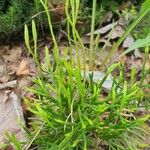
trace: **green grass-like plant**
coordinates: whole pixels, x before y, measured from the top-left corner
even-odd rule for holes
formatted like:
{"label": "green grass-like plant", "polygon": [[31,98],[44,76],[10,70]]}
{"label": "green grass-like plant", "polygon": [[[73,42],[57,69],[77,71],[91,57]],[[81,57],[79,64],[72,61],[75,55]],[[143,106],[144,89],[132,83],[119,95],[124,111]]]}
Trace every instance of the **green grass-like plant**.
{"label": "green grass-like plant", "polygon": [[[36,145],[41,149],[60,149],[58,150],[67,149],[87,149],[92,146],[95,149],[101,148],[97,144],[100,140],[104,141],[109,145],[110,149],[136,149],[135,146],[139,144],[141,139],[144,139],[141,135],[141,130],[138,126],[144,122],[147,118],[137,118],[134,114],[137,112],[139,103],[143,98],[143,93],[137,83],[132,82],[131,86],[123,79],[124,73],[124,69],[121,65],[117,64],[112,65],[106,72],[106,76],[115,68],[120,68],[120,74],[118,82],[114,78],[114,83],[112,88],[110,94],[104,98],[101,98],[102,92],[102,84],[103,80],[98,83],[94,83],[91,75],[90,79],[85,84],[80,72],[79,68],[74,68],[71,63],[67,62],[64,58],[59,61],[59,65],[55,68],[55,72],[49,70],[47,73],[46,79],[39,78],[35,79],[36,88],[30,89],[31,92],[38,96],[36,99],[32,99],[32,102],[27,101],[30,111],[36,116],[33,116],[31,124],[34,130],[30,140],[34,139],[33,143],[29,142],[28,148],[32,144]],[[121,91],[117,92],[120,88],[121,86]],[[134,76],[132,75],[132,81]]]}
{"label": "green grass-like plant", "polygon": [[[25,42],[29,51],[33,56],[38,67],[39,71],[39,76],[34,79],[36,87],[28,89],[37,97],[31,99],[25,98],[29,110],[33,115],[30,124],[33,132],[28,133],[28,140],[25,145],[25,150],[29,150],[31,146],[41,150],[74,150],[100,149],[102,145],[108,146],[109,150],[136,150],[138,145],[144,140],[143,135],[146,133],[139,127],[145,122],[149,116],[139,118],[135,115],[139,108],[140,102],[144,99],[144,94],[141,87],[143,78],[142,78],[141,82],[136,82],[135,77],[136,71],[133,69],[131,73],[131,81],[125,81],[125,69],[123,64],[117,63],[113,64],[105,70],[106,70],[104,78],[100,81],[94,82],[94,73],[89,74],[88,80],[85,75],[88,71],[86,68],[86,57],[90,57],[90,70],[94,72],[94,63],[95,51],[97,46],[94,42],[95,39],[93,35],[95,18],[96,0],[93,0],[93,9],[91,27],[90,54],[87,55],[85,47],[76,28],[76,23],[78,16],[78,12],[80,1],[78,0],[66,0],[66,15],[68,30],[68,46],[64,50],[63,57],[59,52],[59,47],[53,31],[53,27],[51,21],[51,17],[48,10],[47,1],[40,0],[45,9],[48,19],[50,34],[52,37],[54,45],[53,52],[54,59],[52,65],[51,62],[49,51],[47,47],[45,47],[45,54],[46,66],[43,66],[39,63],[37,49],[37,39],[36,26],[34,21],[32,21],[32,29],[34,44],[34,50],[31,49],[29,35],[28,27],[25,25]],[[143,5],[139,16],[136,21],[132,23],[128,30],[112,49],[102,64],[103,66],[129,33],[148,12],[150,9],[150,0],[147,0]],[[110,92],[104,96],[102,86],[106,79],[115,69],[119,70],[119,75],[117,80],[114,76],[112,86]],[[76,60],[72,54],[72,49],[73,45],[77,54],[77,58]],[[20,145],[14,143],[13,141],[17,141],[10,138],[16,149],[20,149]],[[83,59],[80,59],[79,49],[81,49]],[[69,53],[70,59],[66,59]],[[145,75],[143,71],[143,77]]]}

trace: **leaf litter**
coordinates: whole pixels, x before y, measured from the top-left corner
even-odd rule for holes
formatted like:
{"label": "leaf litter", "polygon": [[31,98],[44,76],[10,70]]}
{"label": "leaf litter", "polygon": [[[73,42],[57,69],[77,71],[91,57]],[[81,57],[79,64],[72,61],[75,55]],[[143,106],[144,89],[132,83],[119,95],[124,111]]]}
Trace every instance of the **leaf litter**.
{"label": "leaf litter", "polygon": [[[21,45],[17,46],[13,46],[7,45],[9,46],[1,46],[0,49],[0,142],[1,144],[8,143],[8,141],[5,135],[6,131],[10,134],[15,134],[18,140],[23,141],[26,139],[25,135],[20,126],[21,121],[22,123],[23,121],[25,125],[25,121],[23,115],[23,109],[22,111],[21,101],[22,97],[27,95],[26,88],[31,86],[32,84],[32,77],[36,75],[37,73],[36,66],[33,60],[26,55],[27,56],[22,56],[22,47]],[[17,120],[20,119],[20,121]]]}

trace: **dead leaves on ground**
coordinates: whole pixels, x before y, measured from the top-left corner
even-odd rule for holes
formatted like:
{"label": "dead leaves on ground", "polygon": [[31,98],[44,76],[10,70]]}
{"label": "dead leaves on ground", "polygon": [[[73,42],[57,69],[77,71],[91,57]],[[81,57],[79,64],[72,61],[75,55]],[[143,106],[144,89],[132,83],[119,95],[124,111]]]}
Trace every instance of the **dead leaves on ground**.
{"label": "dead leaves on ground", "polygon": [[21,46],[15,46],[11,48],[10,46],[4,46],[0,47],[0,78],[0,82],[3,83],[4,83],[13,79],[17,76],[21,77],[22,76],[28,76],[28,75],[32,76],[36,75],[36,66],[34,62],[31,58],[27,58],[22,56],[22,50]]}
{"label": "dead leaves on ground", "polygon": [[3,97],[0,97],[1,102],[2,101],[6,101],[9,99],[9,95],[8,91],[13,92],[11,91],[15,91],[16,92],[18,96],[22,97],[30,94],[26,91],[26,88],[32,86],[32,78],[36,76],[37,75],[37,71],[36,66],[33,59],[22,55],[23,51],[21,47],[22,46],[1,46],[0,49],[0,90],[3,90]]}
{"label": "dead leaves on ground", "polygon": [[21,99],[22,97],[27,95],[28,97],[29,93],[26,90],[26,88],[32,86],[32,78],[36,76],[37,72],[36,66],[32,58],[29,58],[22,55],[23,51],[21,47],[22,46],[1,46],[0,49],[0,124],[1,122],[0,131],[0,143],[2,143],[6,142],[6,140],[5,135],[4,137],[5,132],[14,133],[20,141],[25,139],[24,135],[21,130],[18,123],[18,117],[21,117],[22,121],[24,121],[23,116],[23,114],[21,106]]}

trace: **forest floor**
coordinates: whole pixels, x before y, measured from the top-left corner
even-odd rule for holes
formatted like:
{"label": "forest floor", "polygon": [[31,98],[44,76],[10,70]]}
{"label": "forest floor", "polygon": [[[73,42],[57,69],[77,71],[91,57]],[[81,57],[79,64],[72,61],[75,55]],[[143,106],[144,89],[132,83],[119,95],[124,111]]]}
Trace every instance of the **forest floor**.
{"label": "forest floor", "polygon": [[[24,133],[21,129],[18,123],[18,119],[21,119],[25,124],[28,123],[28,117],[29,115],[26,106],[23,101],[23,97],[31,97],[34,95],[26,90],[34,85],[33,80],[38,74],[36,65],[33,59],[29,54],[23,42],[15,44],[13,43],[5,45],[0,45],[0,143],[8,142],[4,136],[6,132],[13,133],[21,140],[25,139]],[[95,34],[101,33],[103,38],[99,41],[102,45],[106,44],[104,56],[108,53],[112,46],[116,41],[116,39],[120,38],[123,34],[125,32],[121,20],[119,20],[115,23],[109,23],[105,26],[102,27],[95,31]],[[137,79],[139,78],[142,69],[142,65],[144,58],[144,53],[137,48],[133,53],[124,56],[117,61],[126,63],[126,73],[127,77],[130,76],[130,72],[132,68],[135,68],[137,73]],[[134,39],[130,34],[125,40],[118,50],[113,56],[110,61],[110,63],[114,61],[119,55],[121,53],[127,48],[134,42]],[[49,37],[47,37],[39,41],[39,45],[38,50],[39,54],[39,58],[42,63],[44,62],[44,48],[46,44],[51,49],[51,41]],[[61,33],[59,41],[60,49],[62,53],[65,46],[65,42],[63,39],[65,33]],[[82,39],[85,45],[88,47],[90,42],[89,36],[87,33]],[[139,110],[139,116],[141,116],[150,113],[149,111],[143,108],[144,109]],[[142,148],[146,150],[150,149],[150,136],[148,134],[146,144],[147,142],[149,148]],[[147,70],[150,69],[150,53],[148,59],[146,63]],[[149,84],[150,80],[150,75],[148,75],[144,82]],[[150,120],[147,124],[146,130],[150,133]],[[150,93],[150,89],[148,87],[144,93]],[[99,58],[96,63],[99,65],[101,61],[101,58]],[[113,25],[114,29],[110,35],[111,30]],[[111,15],[112,14],[108,14],[108,20]],[[110,39],[108,42],[108,37]],[[98,51],[97,56],[98,58]]]}

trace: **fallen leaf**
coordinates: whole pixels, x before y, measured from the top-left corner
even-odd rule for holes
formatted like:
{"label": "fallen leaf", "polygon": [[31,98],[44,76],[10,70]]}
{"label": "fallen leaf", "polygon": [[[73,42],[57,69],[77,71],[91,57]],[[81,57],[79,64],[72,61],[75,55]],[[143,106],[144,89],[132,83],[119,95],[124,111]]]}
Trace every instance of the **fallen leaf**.
{"label": "fallen leaf", "polygon": [[15,74],[18,68],[19,63],[20,61],[18,59],[18,62],[13,62],[9,63],[11,62],[7,63],[7,74],[11,75]]}
{"label": "fallen leaf", "polygon": [[17,91],[19,94],[20,92],[21,97],[25,96],[28,91],[27,92],[26,88],[31,87],[32,83],[32,80],[33,78],[29,76],[25,76],[27,77],[24,77],[18,80]]}
{"label": "fallen leaf", "polygon": [[[114,23],[109,24],[104,27],[101,28],[94,31],[95,36],[97,34],[104,34],[111,30],[113,28],[118,24],[118,22],[114,22]],[[89,33],[85,35],[89,36],[92,35],[90,34],[92,33]]]}
{"label": "fallen leaf", "polygon": [[7,55],[3,55],[4,61],[7,62],[14,62],[18,61],[18,60],[21,56],[22,51],[21,47],[18,47],[16,46],[11,49],[9,49],[9,51]]}
{"label": "fallen leaf", "polygon": [[0,84],[0,89],[10,88],[14,88],[17,84],[17,80],[12,80],[14,81],[5,82],[7,83]]}
{"label": "fallen leaf", "polygon": [[10,77],[10,75],[6,74],[1,77],[0,78],[0,83],[5,83],[9,81]]}
{"label": "fallen leaf", "polygon": [[135,68],[137,73],[142,70],[142,60],[140,59],[135,58],[133,55],[129,58],[131,59],[128,59],[127,64],[128,69],[131,70],[133,69],[131,68]]}
{"label": "fallen leaf", "polygon": [[132,44],[131,45],[128,49],[123,52],[119,57],[121,57],[126,54],[133,51],[134,50],[138,48],[146,47],[150,45],[150,36],[147,36],[147,37],[143,39],[139,39],[137,40]]}
{"label": "fallen leaf", "polygon": [[105,39],[100,39],[99,43],[102,43],[106,45],[104,46],[111,47],[112,47],[112,44],[110,43],[111,42]]}
{"label": "fallen leaf", "polygon": [[37,68],[34,60],[30,58],[27,59],[29,66],[29,75],[32,76],[36,76],[37,74]]}
{"label": "fallen leaf", "polygon": [[139,49],[135,49],[134,54],[135,58],[142,58],[142,55]]}
{"label": "fallen leaf", "polygon": [[51,8],[52,12],[52,19],[54,22],[58,22],[62,20],[65,16],[65,8],[64,4],[56,4],[52,10]]}
{"label": "fallen leaf", "polygon": [[124,49],[125,48],[129,48],[134,42],[134,38],[130,35],[128,35],[124,41],[123,44]]}
{"label": "fallen leaf", "polygon": [[115,27],[112,31],[111,35],[109,34],[108,34],[104,37],[107,37],[112,36],[110,37],[111,39],[120,38],[124,33],[124,29],[120,26],[119,25]]}
{"label": "fallen leaf", "polygon": [[[102,53],[101,54],[101,49],[98,49],[96,55],[95,61],[96,65],[101,65],[101,64],[107,56],[110,51],[112,47],[110,46],[106,46]],[[119,53],[117,50],[116,53],[113,54],[107,62],[107,64],[114,62],[116,62],[117,57],[119,57]]]}
{"label": "fallen leaf", "polygon": [[18,76],[24,76],[29,75],[29,65],[27,60],[23,59],[20,64],[18,69],[16,73],[17,75]]}

